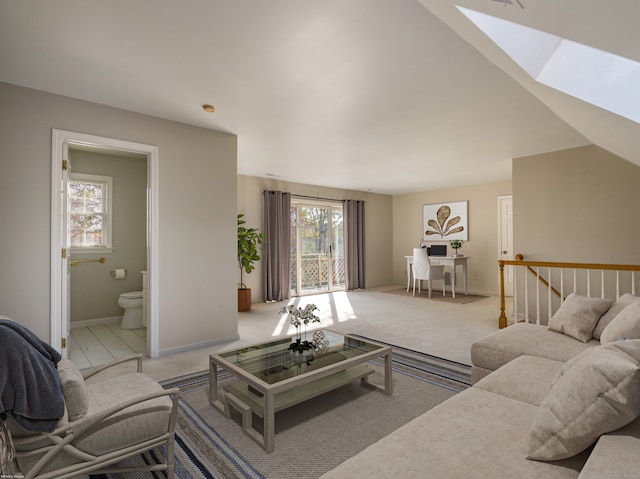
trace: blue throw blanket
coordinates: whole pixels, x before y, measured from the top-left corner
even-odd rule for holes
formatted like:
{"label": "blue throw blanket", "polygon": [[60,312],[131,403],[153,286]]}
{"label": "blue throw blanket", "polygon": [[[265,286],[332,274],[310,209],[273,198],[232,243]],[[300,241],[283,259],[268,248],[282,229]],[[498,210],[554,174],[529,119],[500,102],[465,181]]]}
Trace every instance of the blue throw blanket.
{"label": "blue throw blanket", "polygon": [[10,413],[17,423],[27,430],[39,432],[52,432],[64,413],[64,400],[58,372],[56,366],[61,358],[60,354],[25,327],[11,320],[0,319],[0,417]]}

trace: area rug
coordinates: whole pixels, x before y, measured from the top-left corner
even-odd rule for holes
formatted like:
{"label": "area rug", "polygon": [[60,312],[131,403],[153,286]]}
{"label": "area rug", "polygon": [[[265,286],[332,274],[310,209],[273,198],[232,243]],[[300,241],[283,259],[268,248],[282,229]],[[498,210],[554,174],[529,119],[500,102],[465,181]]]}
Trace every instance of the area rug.
{"label": "area rug", "polygon": [[[180,387],[182,393],[177,424],[175,462],[176,477],[182,479],[239,478],[316,478],[413,419],[470,385],[470,370],[469,366],[401,348],[393,347],[393,374],[394,392],[391,396],[362,386],[357,382],[340,388],[276,414],[275,452],[268,454],[241,431],[240,415],[234,415],[230,421],[208,404],[209,377],[208,370],[162,382],[164,387]],[[376,373],[369,378],[372,383],[383,383],[383,359],[369,362]],[[236,379],[223,370],[219,375],[218,388]],[[113,475],[109,479],[136,478],[136,475]]]}
{"label": "area rug", "polygon": [[[423,289],[419,295],[416,290],[415,298],[445,302],[455,304],[465,304],[488,298],[488,296],[470,294],[466,295],[457,291],[454,299],[448,291],[446,296],[442,296],[442,290],[432,289],[432,294],[430,299],[428,296],[428,291]],[[414,297],[412,288],[407,292],[405,288],[382,291],[380,292],[408,297]]]}

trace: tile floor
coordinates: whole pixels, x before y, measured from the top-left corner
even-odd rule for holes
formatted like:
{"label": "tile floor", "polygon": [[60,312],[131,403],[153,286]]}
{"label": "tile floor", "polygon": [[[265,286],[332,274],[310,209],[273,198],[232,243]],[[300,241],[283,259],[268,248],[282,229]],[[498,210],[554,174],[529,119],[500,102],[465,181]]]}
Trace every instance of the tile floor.
{"label": "tile floor", "polygon": [[146,342],[147,332],[146,328],[122,330],[119,322],[71,329],[69,357],[78,368],[82,369],[106,363],[116,358],[138,353],[147,354],[147,347]]}

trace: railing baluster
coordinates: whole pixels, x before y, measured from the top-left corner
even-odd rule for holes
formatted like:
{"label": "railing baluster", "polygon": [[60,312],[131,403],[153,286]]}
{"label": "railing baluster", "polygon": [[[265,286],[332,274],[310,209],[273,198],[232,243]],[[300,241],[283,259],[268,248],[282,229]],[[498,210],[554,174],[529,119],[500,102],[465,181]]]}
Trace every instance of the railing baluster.
{"label": "railing baluster", "polygon": [[514,322],[517,323],[518,321],[518,299],[517,290],[518,292],[517,285],[518,267],[514,265],[513,270],[513,310]]}
{"label": "railing baluster", "polygon": [[540,325],[540,296],[539,292],[540,282],[540,278],[539,267],[536,267],[536,274],[537,278],[536,285],[536,324]]}
{"label": "railing baluster", "polygon": [[[548,295],[548,318],[551,318],[552,314],[552,305],[551,301],[552,301],[551,295],[552,289],[551,287],[547,287]],[[551,270],[550,266],[547,270],[548,282],[550,286],[551,284]]]}
{"label": "railing baluster", "polygon": [[[544,320],[543,313],[550,318],[556,309],[553,303],[553,295],[557,295],[560,299],[560,306],[564,301],[570,282],[565,289],[564,269],[573,269],[573,293],[585,294],[592,298],[592,293],[597,297],[606,298],[614,293],[607,288],[613,288],[613,279],[607,271],[615,271],[615,276],[615,301],[619,298],[621,294],[629,291],[632,295],[637,295],[638,289],[636,285],[640,265],[599,264],[587,263],[569,263],[534,261],[524,261],[523,255],[517,254],[515,260],[500,260],[501,271],[506,266],[514,266],[513,283],[514,287],[513,306],[513,314],[517,323],[522,313],[524,322],[532,323],[531,317],[529,292],[536,295],[535,302],[535,323],[540,324]],[[591,278],[592,271],[596,274],[600,270],[600,295],[592,291]],[[546,312],[541,311],[540,283],[547,288],[547,295],[548,307]],[[557,277],[553,277],[555,269],[559,269],[560,286],[558,290],[553,286],[553,282],[557,281]],[[506,316],[504,312],[504,306],[501,302],[501,327],[506,326]],[[531,274],[537,283],[535,289],[529,287],[529,278]],[[577,277],[579,272],[585,274],[586,286],[581,278]],[[544,278],[540,268],[546,268],[548,280]],[[630,271],[631,278],[621,275],[621,271]],[[519,269],[524,275],[524,281],[518,279]],[[501,274],[501,288],[504,287],[504,279]],[[524,311],[520,310],[524,301]],[[524,300],[520,297],[524,293]]]}
{"label": "railing baluster", "polygon": [[529,313],[528,298],[528,289],[529,291],[528,284],[528,276],[526,273],[526,269],[525,272],[525,289],[524,287],[525,293],[525,313],[524,311],[526,322],[529,323],[529,316],[528,311]]}

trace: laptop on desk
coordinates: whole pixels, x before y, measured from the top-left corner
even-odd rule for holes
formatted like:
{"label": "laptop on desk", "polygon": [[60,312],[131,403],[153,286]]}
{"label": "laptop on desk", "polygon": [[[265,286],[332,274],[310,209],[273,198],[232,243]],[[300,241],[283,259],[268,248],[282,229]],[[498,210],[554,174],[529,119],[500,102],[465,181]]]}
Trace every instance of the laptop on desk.
{"label": "laptop on desk", "polygon": [[428,252],[428,256],[447,256],[447,245],[431,245]]}

